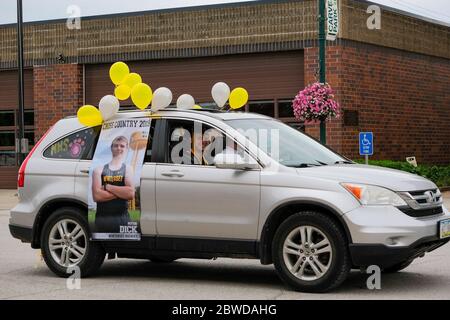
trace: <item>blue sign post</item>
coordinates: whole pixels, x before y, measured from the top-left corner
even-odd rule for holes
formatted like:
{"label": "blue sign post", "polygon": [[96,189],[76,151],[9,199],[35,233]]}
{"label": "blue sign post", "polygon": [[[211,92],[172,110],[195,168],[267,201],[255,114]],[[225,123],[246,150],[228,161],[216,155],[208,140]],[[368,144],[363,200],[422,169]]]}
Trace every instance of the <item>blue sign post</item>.
{"label": "blue sign post", "polygon": [[368,156],[372,156],[374,152],[373,143],[373,132],[360,132],[359,135],[359,149],[360,155],[365,156],[366,164],[368,164]]}

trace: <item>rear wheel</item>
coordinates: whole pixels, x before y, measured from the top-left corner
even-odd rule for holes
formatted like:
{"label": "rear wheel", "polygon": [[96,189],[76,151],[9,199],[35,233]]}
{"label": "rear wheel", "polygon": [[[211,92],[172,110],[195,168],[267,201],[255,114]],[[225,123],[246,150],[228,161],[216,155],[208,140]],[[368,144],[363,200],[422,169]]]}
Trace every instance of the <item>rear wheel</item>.
{"label": "rear wheel", "polygon": [[273,243],[272,252],[275,267],[281,279],[295,290],[307,292],[325,292],[333,289],[340,285],[346,278],[350,270],[351,266],[345,235],[336,222],[323,213],[310,211],[298,213],[290,217],[280,225],[276,232]]}
{"label": "rear wheel", "polygon": [[87,219],[83,213],[79,209],[68,207],[57,209],[45,223],[42,231],[41,240],[41,245],[44,259],[49,269],[59,276],[64,277],[68,277],[72,274],[75,267],[79,268],[81,277],[86,277],[94,273],[99,269],[105,258],[105,253],[101,245],[96,242],[89,241],[89,231]]}

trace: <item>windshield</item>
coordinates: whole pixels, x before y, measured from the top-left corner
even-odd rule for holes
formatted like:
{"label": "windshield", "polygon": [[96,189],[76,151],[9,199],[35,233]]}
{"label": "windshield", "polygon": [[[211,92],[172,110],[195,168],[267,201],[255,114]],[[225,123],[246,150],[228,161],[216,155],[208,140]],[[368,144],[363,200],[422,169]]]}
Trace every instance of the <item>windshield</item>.
{"label": "windshield", "polygon": [[275,160],[286,166],[295,167],[305,167],[325,165],[329,165],[339,163],[352,163],[325,147],[312,138],[286,125],[279,121],[268,119],[234,119],[226,121],[229,125],[243,134],[254,143],[262,150]]}

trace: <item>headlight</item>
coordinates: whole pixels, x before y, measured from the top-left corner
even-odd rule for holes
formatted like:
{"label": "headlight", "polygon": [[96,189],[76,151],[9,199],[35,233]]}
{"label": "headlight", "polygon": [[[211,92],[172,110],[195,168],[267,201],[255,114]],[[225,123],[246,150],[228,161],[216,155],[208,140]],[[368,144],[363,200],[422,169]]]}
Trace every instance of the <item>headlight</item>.
{"label": "headlight", "polygon": [[359,184],[347,183],[341,183],[342,186],[354,196],[356,197],[361,204],[366,205],[385,205],[402,206],[406,206],[407,204],[399,195],[392,191],[388,189],[376,186]]}

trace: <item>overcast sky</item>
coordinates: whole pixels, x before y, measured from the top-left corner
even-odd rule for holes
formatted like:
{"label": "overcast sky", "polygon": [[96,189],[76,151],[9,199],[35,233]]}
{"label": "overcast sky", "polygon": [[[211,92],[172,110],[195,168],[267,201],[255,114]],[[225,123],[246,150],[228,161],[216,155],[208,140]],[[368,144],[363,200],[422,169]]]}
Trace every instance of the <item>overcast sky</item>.
{"label": "overcast sky", "polygon": [[[163,1],[159,0],[23,0],[23,7],[24,21],[32,21],[64,18],[68,16],[67,9],[70,5],[77,5],[81,10],[81,16],[87,16],[125,12],[164,9],[169,8],[193,6],[223,3],[245,2],[250,0],[167,0]],[[372,0],[372,2],[383,4],[437,20],[450,24],[450,0]],[[15,23],[17,18],[16,9],[16,0],[0,0],[0,24]]]}

